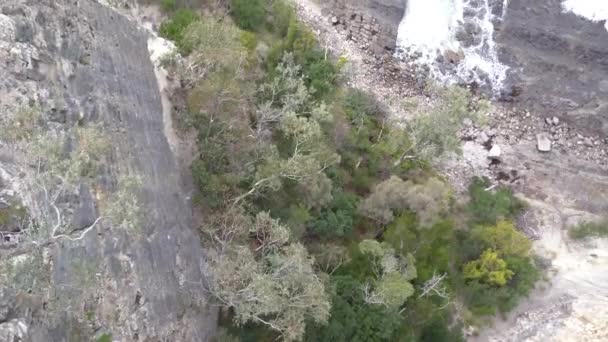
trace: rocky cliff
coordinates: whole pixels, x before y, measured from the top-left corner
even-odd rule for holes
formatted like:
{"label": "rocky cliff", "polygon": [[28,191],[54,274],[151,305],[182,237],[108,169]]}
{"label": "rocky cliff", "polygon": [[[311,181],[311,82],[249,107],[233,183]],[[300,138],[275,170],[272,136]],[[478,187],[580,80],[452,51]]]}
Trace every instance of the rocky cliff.
{"label": "rocky cliff", "polygon": [[497,36],[501,60],[510,66],[509,81],[515,94],[514,100],[524,103],[539,112],[558,115],[569,122],[590,133],[604,135],[608,134],[608,32],[602,22],[593,22],[569,12],[564,12],[561,0],[546,0],[540,1],[510,0],[508,6],[504,22]]}
{"label": "rocky cliff", "polygon": [[[89,226],[93,229],[77,240],[56,238],[34,250],[43,256],[42,270],[29,270],[41,279],[35,283],[37,296],[15,295],[12,282],[0,284],[0,341],[88,341],[104,335],[123,341],[206,341],[214,332],[216,312],[207,306],[203,287],[205,279],[205,253],[192,226],[192,216],[178,165],[165,136],[160,93],[147,47],[148,33],[109,7],[92,0],[4,0],[0,6],[0,114],[2,121],[9,120],[21,108],[32,108],[40,113],[39,123],[45,129],[63,133],[74,127],[102,127],[111,142],[112,151],[100,173],[76,186],[77,191],[58,198],[58,208],[70,214],[67,232]],[[141,183],[136,193],[142,216],[135,230],[118,229],[105,219],[94,225],[95,217],[104,218],[100,203],[104,194],[115,192],[121,176],[128,173],[140,175]],[[2,194],[10,194],[27,204],[29,195],[15,191],[20,178],[37,171],[35,167],[24,169],[15,167],[19,162],[7,143],[1,145]],[[14,246],[0,246],[0,253],[10,252]],[[70,149],[69,139],[64,148]]]}
{"label": "rocky cliff", "polygon": [[377,55],[381,55],[394,50],[397,36],[397,29],[405,11],[407,0],[361,0],[357,1],[343,0],[332,0],[322,4],[324,11],[330,14],[333,25],[347,32],[347,37],[359,45],[362,49],[367,49]]}

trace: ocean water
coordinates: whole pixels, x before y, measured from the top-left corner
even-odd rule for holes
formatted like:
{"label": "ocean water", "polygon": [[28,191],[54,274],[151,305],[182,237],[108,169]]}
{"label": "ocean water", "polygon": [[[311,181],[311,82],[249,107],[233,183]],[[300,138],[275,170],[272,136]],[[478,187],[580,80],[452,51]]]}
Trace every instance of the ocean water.
{"label": "ocean water", "polygon": [[605,26],[608,31],[608,0],[566,0],[562,2],[562,7],[564,11],[569,11],[593,21],[597,21],[606,20]]}
{"label": "ocean water", "polygon": [[[446,84],[475,82],[480,85],[490,88],[495,95],[500,94],[509,67],[499,62],[494,39],[494,22],[502,20],[506,12],[507,0],[503,0],[502,8],[494,9],[489,5],[489,0],[409,0],[405,14],[399,28],[397,46],[403,50],[403,55],[416,56],[415,63],[428,66],[432,77],[437,80]],[[436,63],[437,59],[445,55],[446,51],[452,51],[465,57],[456,65],[451,65],[444,63]],[[470,30],[472,39],[466,45],[459,41],[458,36],[466,28]]]}

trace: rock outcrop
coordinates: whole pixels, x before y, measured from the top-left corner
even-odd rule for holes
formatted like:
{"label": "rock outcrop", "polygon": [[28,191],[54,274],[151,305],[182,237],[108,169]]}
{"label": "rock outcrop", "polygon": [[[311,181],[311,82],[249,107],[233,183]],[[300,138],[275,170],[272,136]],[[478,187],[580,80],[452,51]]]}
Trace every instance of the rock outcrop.
{"label": "rock outcrop", "polygon": [[511,0],[508,4],[506,16],[496,38],[499,47],[500,59],[511,67],[508,77],[507,95],[516,95],[511,99],[521,102],[542,115],[557,115],[562,119],[588,133],[603,135],[608,134],[608,32],[602,22],[593,22],[572,13],[564,13],[561,0],[545,0],[539,1]]}
{"label": "rock outcrop", "polygon": [[[217,311],[207,305],[204,287],[206,272],[205,251],[193,227],[191,207],[186,198],[180,171],[163,130],[163,112],[159,90],[147,47],[148,33],[110,7],[91,0],[3,0],[0,7],[0,116],[4,121],[22,107],[38,108],[43,126],[61,130],[76,126],[102,125],[112,141],[112,154],[105,173],[96,176],[93,187],[83,184],[71,200],[74,230],[89,225],[99,212],[99,189],[115,189],[122,173],[131,172],[141,175],[142,183],[138,196],[143,214],[141,224],[136,231],[113,229],[110,224],[103,221],[79,241],[62,240],[44,249],[42,254],[49,271],[48,279],[36,283],[38,287],[48,286],[49,300],[40,303],[33,299],[15,301],[1,289],[13,284],[0,284],[0,340],[11,341],[21,334],[27,341],[89,341],[104,334],[116,341],[207,341],[215,332]],[[3,144],[0,149],[3,186],[10,191],[11,179],[20,176],[11,172],[15,158]],[[17,192],[16,197],[28,197]]]}
{"label": "rock outcrop", "polygon": [[361,48],[369,50],[377,56],[393,52],[395,48],[398,27],[406,8],[407,0],[332,0],[322,4],[325,11],[329,13],[332,24],[347,32],[347,37],[358,44]]}

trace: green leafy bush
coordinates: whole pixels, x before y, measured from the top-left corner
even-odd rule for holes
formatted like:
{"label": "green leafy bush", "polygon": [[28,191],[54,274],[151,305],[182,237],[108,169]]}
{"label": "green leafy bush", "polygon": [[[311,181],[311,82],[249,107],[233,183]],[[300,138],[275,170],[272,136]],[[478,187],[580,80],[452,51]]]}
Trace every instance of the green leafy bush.
{"label": "green leafy bush", "polygon": [[603,220],[598,222],[584,222],[577,226],[573,227],[569,229],[568,234],[572,239],[579,240],[592,237],[608,237],[608,220]]}
{"label": "green leafy bush", "polygon": [[273,20],[270,22],[271,30],[281,38],[286,36],[288,31],[289,25],[295,14],[294,10],[290,3],[283,1],[273,1],[272,8],[271,7]]}
{"label": "green leafy bush", "polygon": [[429,323],[425,324],[421,331],[419,342],[464,342],[465,340],[461,330],[461,326],[457,325],[454,326],[446,316],[447,315],[436,314]]}
{"label": "green leafy bush", "polygon": [[477,280],[483,283],[495,286],[505,286],[509,280],[510,280],[514,273],[513,271],[507,268],[507,263],[497,255],[498,253],[490,249],[488,249],[481,255],[479,259],[468,262],[463,269],[463,275],[466,280]]}
{"label": "green leafy bush", "polygon": [[[463,269],[463,274],[457,274],[455,284],[459,288],[465,302],[473,314],[478,316],[495,314],[497,311],[506,312],[514,308],[522,297],[527,296],[541,276],[530,256],[531,242],[517,230],[511,222],[502,221],[492,226],[478,226],[469,231],[458,231],[456,251],[458,263]],[[493,269],[487,254],[488,250],[492,251],[494,260],[500,260],[498,267]],[[489,274],[495,271],[494,275]]]}
{"label": "green leafy bush", "polygon": [[174,41],[176,45],[182,53],[188,54],[192,47],[186,46],[183,41],[184,34],[189,25],[199,20],[199,16],[191,10],[184,9],[180,9],[173,13],[170,19],[162,23],[159,29],[159,33],[161,37]]}
{"label": "green leafy bush", "polygon": [[416,215],[410,212],[406,212],[397,217],[388,227],[384,235],[384,241],[390,244],[396,249],[402,253],[406,253],[410,252],[415,256],[418,275],[418,280],[423,282],[431,278],[435,274],[442,274],[449,271],[449,260],[453,259],[450,249],[453,239],[453,223],[449,221],[441,221],[430,227],[420,228],[417,224]]}
{"label": "green leafy bush", "polygon": [[493,190],[487,190],[490,186],[490,181],[486,178],[475,177],[469,187],[469,193],[471,198],[469,204],[469,209],[472,219],[475,223],[486,224],[495,224],[500,220],[506,220],[514,218],[525,209],[526,204],[522,201],[514,196],[512,190],[506,187],[500,186]]}
{"label": "green leafy bush", "polygon": [[333,278],[335,293],[332,300],[331,316],[326,326],[311,324],[307,327],[306,341],[327,341],[346,342],[389,341],[394,340],[395,334],[401,325],[399,313],[388,310],[384,307],[379,305],[369,305],[365,303],[362,290],[363,284],[351,276],[338,276]]}
{"label": "green leafy bush", "polygon": [[255,31],[261,29],[264,23],[265,12],[263,0],[232,0],[231,5],[232,3],[231,13],[237,25],[244,30]]}
{"label": "green leafy bush", "polygon": [[172,12],[176,10],[177,8],[176,0],[161,0],[160,6],[161,4],[161,9],[165,12]]}
{"label": "green leafy bush", "polygon": [[354,195],[340,191],[334,193],[334,200],[329,206],[321,211],[317,219],[311,227],[311,230],[315,233],[322,236],[346,237],[351,236],[355,219],[356,219],[358,198]]}

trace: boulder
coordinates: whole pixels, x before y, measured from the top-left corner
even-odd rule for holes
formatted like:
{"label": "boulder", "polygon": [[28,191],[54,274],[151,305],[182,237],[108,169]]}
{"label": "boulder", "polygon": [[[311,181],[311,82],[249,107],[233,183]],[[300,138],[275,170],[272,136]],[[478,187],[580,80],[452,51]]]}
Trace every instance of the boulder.
{"label": "boulder", "polygon": [[495,160],[500,159],[501,153],[501,149],[499,145],[493,145],[488,154],[488,158],[490,159],[494,159]]}
{"label": "boulder", "polygon": [[461,50],[456,51],[452,50],[446,50],[444,54],[446,61],[452,64],[459,64],[464,58],[464,52]]}
{"label": "boulder", "polygon": [[14,342],[23,341],[27,338],[28,327],[23,320],[13,319],[8,321],[0,323],[0,341]]}
{"label": "boulder", "polygon": [[551,141],[550,136],[546,133],[539,133],[541,134],[537,134],[537,149],[542,152],[547,152],[551,151]]}
{"label": "boulder", "polygon": [[478,136],[479,142],[483,144],[487,144],[491,139],[488,135],[487,133],[482,131]]}

